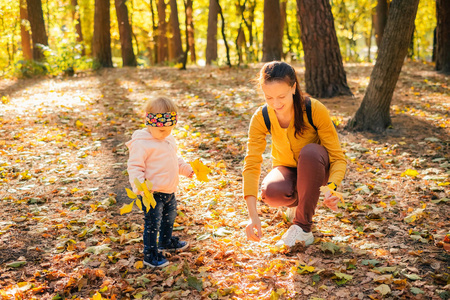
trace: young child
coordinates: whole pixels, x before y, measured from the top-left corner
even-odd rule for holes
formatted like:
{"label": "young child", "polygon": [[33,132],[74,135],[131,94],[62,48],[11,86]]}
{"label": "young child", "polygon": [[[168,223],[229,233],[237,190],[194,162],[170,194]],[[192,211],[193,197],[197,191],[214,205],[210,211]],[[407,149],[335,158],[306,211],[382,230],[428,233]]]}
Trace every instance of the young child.
{"label": "young child", "polygon": [[[146,128],[134,132],[130,141],[126,143],[129,150],[128,169],[129,179],[135,193],[142,196],[134,184],[135,177],[142,183],[146,179],[153,184],[153,195],[157,204],[145,214],[145,224],[143,237],[144,247],[144,264],[151,267],[165,267],[169,262],[159,250],[172,251],[181,251],[188,247],[188,242],[180,241],[178,237],[172,236],[173,226],[177,213],[177,204],[175,193],[179,180],[179,173],[192,179],[194,172],[190,165],[177,155],[177,148],[175,140],[171,133],[177,121],[177,107],[172,101],[166,98],[162,97],[148,101],[145,106],[146,118]],[[159,241],[157,245],[157,236],[159,232]],[[144,204],[142,204],[145,213]]]}

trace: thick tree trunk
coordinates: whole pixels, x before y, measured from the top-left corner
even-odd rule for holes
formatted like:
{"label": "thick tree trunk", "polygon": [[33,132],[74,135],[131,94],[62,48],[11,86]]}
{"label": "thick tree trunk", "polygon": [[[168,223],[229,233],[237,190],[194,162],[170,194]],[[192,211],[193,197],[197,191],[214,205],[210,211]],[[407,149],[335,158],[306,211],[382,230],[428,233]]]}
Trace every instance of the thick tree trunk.
{"label": "thick tree trunk", "polygon": [[282,35],[281,22],[282,24],[280,9],[280,0],[264,0],[264,18],[263,41],[263,52],[262,61],[267,62],[275,60],[281,60],[282,56]]}
{"label": "thick tree trunk", "polygon": [[186,11],[187,29],[187,34],[189,46],[191,57],[191,62],[195,64],[196,62],[195,40],[194,31],[193,9],[193,0],[187,0],[186,3],[187,7]]}
{"label": "thick tree trunk", "polygon": [[121,45],[121,50],[122,56],[123,66],[130,66],[135,67],[137,64],[135,55],[133,50],[132,35],[132,29],[129,21],[128,14],[128,9],[126,5],[126,0],[115,0],[115,5],[117,18],[118,22],[119,30]]}
{"label": "thick tree trunk", "polygon": [[436,70],[446,74],[450,74],[450,0],[437,0],[436,3],[437,20],[436,35],[437,46],[436,49]]}
{"label": "thick tree trunk", "polygon": [[82,47],[82,51],[81,53],[83,57],[86,53],[85,52],[85,48],[83,44],[83,37],[81,24],[81,20],[78,7],[78,0],[71,0],[72,10],[72,15],[73,21],[75,24],[75,28],[77,35],[77,41]]}
{"label": "thick tree trunk", "polygon": [[353,129],[360,131],[368,131],[381,132],[391,125],[390,110],[390,106],[395,87],[405,58],[407,53],[409,44],[414,27],[414,21],[416,16],[419,0],[395,0],[391,3],[387,25],[384,32],[382,42],[379,49],[377,61],[373,69],[367,89],[361,105],[352,120],[350,120],[347,127]]}
{"label": "thick tree trunk", "polygon": [[335,29],[333,17],[329,0],[297,0],[301,31],[302,31],[301,37],[305,59],[305,76],[306,92],[315,97],[326,98],[342,95],[352,95],[347,82]]}
{"label": "thick tree trunk", "polygon": [[219,9],[218,5],[217,0],[209,0],[209,9],[208,22],[207,35],[206,56],[206,64],[210,66],[212,62],[217,60],[218,56],[217,51],[217,35],[218,25],[217,27]]}
{"label": "thick tree trunk", "polygon": [[48,38],[46,32],[44,20],[41,0],[27,0],[27,5],[28,19],[30,23],[32,37],[33,49],[33,59],[38,61],[44,59],[43,53],[38,44],[48,46]]}
{"label": "thick tree trunk", "polygon": [[177,0],[170,0],[171,15],[170,16],[170,22],[172,37],[170,40],[171,45],[170,50],[171,48],[171,59],[177,63],[182,62],[183,58],[183,51],[181,37],[178,13]]}
{"label": "thick tree trunk", "polygon": [[383,33],[385,29],[388,17],[388,12],[389,8],[388,4],[388,0],[378,0],[377,6],[376,7],[375,28],[375,33],[376,43],[378,47],[380,47],[382,38],[383,37]]}
{"label": "thick tree trunk", "polygon": [[168,60],[168,51],[167,28],[167,24],[165,19],[166,17],[166,5],[164,0],[159,0],[157,5],[158,17],[159,22],[158,23],[158,63],[166,63]]}
{"label": "thick tree trunk", "polygon": [[103,67],[113,67],[112,60],[111,47],[110,24],[110,0],[95,0],[94,26],[93,41],[92,50],[93,48],[93,56],[99,63]]}
{"label": "thick tree trunk", "polygon": [[28,60],[29,61],[33,59],[33,56],[31,46],[31,39],[30,34],[26,25],[28,21],[28,17],[26,0],[20,0],[20,15],[21,23],[20,21],[21,37],[21,44],[23,56],[24,60]]}

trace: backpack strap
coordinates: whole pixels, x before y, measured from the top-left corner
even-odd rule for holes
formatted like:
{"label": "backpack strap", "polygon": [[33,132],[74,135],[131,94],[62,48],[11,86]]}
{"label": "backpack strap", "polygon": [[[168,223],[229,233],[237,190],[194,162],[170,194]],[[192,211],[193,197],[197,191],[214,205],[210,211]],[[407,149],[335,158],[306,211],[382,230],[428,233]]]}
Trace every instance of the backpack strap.
{"label": "backpack strap", "polygon": [[270,134],[271,134],[271,122],[269,117],[268,112],[267,104],[263,106],[262,111],[263,116],[265,124]]}
{"label": "backpack strap", "polygon": [[314,125],[312,117],[311,101],[309,97],[305,97],[305,104],[307,116],[309,122],[312,127],[317,131],[317,127]]}

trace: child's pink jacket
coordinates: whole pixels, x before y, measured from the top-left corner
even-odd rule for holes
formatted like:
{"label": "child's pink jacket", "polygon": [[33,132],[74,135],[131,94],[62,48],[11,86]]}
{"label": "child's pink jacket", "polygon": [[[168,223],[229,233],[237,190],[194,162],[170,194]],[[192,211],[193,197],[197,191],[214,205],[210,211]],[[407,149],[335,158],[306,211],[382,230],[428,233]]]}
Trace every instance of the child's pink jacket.
{"label": "child's pink jacket", "polygon": [[155,139],[147,129],[142,129],[134,132],[131,140],[125,144],[129,149],[129,158],[127,163],[128,169],[129,179],[134,192],[138,192],[133,182],[136,177],[141,183],[146,179],[153,183],[153,191],[168,193],[172,193],[176,192],[177,187],[179,180],[179,174],[189,176],[193,170],[189,164],[185,162],[182,158],[177,156],[177,146],[174,138],[171,134],[163,140]]}

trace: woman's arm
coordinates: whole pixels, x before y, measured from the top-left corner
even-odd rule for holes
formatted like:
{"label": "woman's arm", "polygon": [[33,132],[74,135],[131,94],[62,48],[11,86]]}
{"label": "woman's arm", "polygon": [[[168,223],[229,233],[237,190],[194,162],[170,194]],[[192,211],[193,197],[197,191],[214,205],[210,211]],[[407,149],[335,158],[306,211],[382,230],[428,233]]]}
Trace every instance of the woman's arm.
{"label": "woman's arm", "polygon": [[[259,241],[262,236],[261,223],[257,210],[257,200],[255,196],[246,196],[245,199],[247,203],[247,207],[249,215],[250,218],[249,223],[246,228],[246,234],[248,239],[251,240],[255,241]],[[255,234],[255,230],[256,228],[256,232]]]}

